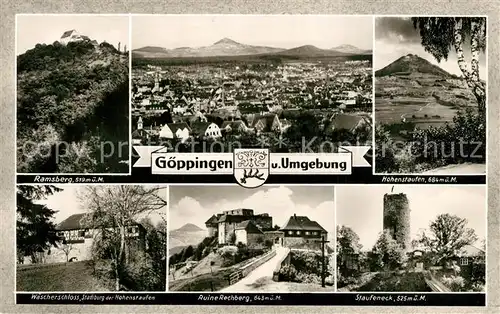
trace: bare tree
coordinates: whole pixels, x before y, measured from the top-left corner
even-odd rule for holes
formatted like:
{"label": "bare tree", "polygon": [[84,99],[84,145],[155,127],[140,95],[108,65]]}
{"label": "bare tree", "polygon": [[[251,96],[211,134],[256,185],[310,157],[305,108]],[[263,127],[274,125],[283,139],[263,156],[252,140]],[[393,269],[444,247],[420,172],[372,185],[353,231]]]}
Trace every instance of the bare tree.
{"label": "bare tree", "polygon": [[89,211],[86,216],[86,219],[93,228],[100,230],[100,234],[94,242],[94,246],[93,250],[101,256],[105,252],[111,256],[112,264],[115,280],[115,290],[120,290],[120,280],[123,274],[124,268],[128,262],[127,257],[127,227],[135,221],[140,215],[146,215],[159,210],[166,206],[166,187],[135,185],[114,185],[104,186],[87,186],[81,198],[85,203]]}

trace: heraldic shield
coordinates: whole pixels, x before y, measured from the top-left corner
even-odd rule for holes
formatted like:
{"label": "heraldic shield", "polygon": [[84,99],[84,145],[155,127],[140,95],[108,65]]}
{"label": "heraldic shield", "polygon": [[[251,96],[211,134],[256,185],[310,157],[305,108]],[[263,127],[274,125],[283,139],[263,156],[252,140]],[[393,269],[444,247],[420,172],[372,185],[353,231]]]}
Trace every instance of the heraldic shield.
{"label": "heraldic shield", "polygon": [[255,188],[263,185],[267,179],[269,175],[270,160],[269,155],[269,149],[234,149],[234,176],[238,184],[247,188]]}

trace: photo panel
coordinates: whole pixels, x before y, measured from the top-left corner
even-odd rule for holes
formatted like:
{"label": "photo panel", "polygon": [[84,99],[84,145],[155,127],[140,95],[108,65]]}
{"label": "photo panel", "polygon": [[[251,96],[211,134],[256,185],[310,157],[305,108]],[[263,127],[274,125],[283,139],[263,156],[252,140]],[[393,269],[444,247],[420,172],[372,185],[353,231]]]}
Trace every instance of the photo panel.
{"label": "photo panel", "polygon": [[167,214],[168,186],[148,185],[17,185],[16,190],[17,201],[16,224],[16,292],[113,292],[166,291],[167,237]]}
{"label": "photo panel", "polygon": [[457,186],[374,185],[370,186],[344,186],[336,187],[337,257],[337,292],[357,292],[467,293],[475,292],[484,293],[486,288],[486,263],[487,213],[486,190],[485,186]]}
{"label": "photo panel", "polygon": [[375,21],[374,66],[375,72],[375,173],[407,174],[478,175],[486,174],[487,48],[487,16],[376,16]]}
{"label": "photo panel", "polygon": [[17,93],[16,114],[17,174],[130,174],[130,137],[129,82],[130,46],[129,38],[130,19],[129,15],[41,14],[21,14],[16,16],[16,89]]}
{"label": "photo panel", "polygon": [[169,292],[218,292],[229,293],[272,292],[277,293],[300,292],[334,292],[335,275],[334,240],[334,186],[301,186],[275,185],[262,187],[255,189],[246,189],[236,185],[223,186],[170,186],[169,231],[169,255],[168,288]]}

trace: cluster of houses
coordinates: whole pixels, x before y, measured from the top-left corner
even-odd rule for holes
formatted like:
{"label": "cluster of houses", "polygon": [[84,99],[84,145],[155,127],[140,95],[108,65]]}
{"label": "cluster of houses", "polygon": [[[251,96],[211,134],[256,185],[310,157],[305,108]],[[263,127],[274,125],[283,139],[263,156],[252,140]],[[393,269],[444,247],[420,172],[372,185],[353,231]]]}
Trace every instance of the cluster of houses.
{"label": "cluster of houses", "polygon": [[205,223],[208,230],[208,236],[213,237],[217,237],[219,245],[232,245],[240,243],[247,245],[250,248],[258,248],[266,245],[266,243],[274,245],[279,245],[290,248],[300,249],[321,250],[321,237],[327,238],[327,232],[320,224],[315,221],[310,220],[307,216],[300,216],[294,215],[289,218],[281,228],[273,227],[272,222],[272,217],[265,213],[259,214],[255,214],[252,209],[242,209],[244,208],[224,211],[210,217]]}
{"label": "cluster of houses", "polygon": [[[92,259],[93,244],[96,238],[103,235],[103,230],[92,227],[87,220],[84,213],[80,213],[71,215],[56,226],[56,234],[59,240],[58,245],[52,245],[41,253],[42,257],[40,262],[45,263],[55,263],[83,261]],[[146,229],[138,222],[132,221],[126,226],[125,235],[129,244],[128,248],[134,245],[143,248],[147,247],[146,234]],[[33,261],[31,256],[25,256],[19,262],[23,264],[31,264]]]}
{"label": "cluster of houses", "polygon": [[[371,112],[371,71],[368,66],[359,68],[350,66],[335,70],[311,64],[295,64],[279,66],[272,69],[260,70],[241,69],[237,66],[233,68],[224,68],[225,73],[218,69],[208,66],[164,68],[150,65],[145,69],[135,69],[133,75],[132,113],[134,124],[133,140],[136,145],[152,138],[172,139],[177,138],[181,141],[186,141],[189,137],[217,139],[228,133],[261,135],[270,132],[284,133],[292,124],[294,119],[304,111],[315,110],[314,114],[321,116],[330,116],[336,127],[351,130],[370,119],[367,115],[351,114],[350,111]],[[168,119],[158,118],[167,115]],[[331,80],[329,74],[336,78]],[[322,109],[320,113],[315,109]]]}

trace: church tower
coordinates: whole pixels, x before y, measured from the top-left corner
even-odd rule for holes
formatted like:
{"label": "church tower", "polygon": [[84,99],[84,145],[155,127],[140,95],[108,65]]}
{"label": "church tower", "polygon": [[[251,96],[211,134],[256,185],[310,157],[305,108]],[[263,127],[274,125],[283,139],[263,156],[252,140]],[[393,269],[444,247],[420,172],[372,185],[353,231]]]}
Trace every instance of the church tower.
{"label": "church tower", "polygon": [[137,124],[137,129],[139,130],[143,129],[143,122],[142,117],[139,117]]}

